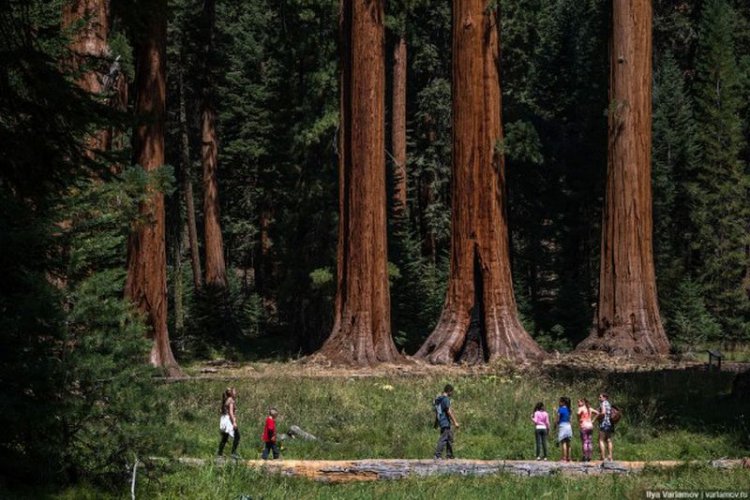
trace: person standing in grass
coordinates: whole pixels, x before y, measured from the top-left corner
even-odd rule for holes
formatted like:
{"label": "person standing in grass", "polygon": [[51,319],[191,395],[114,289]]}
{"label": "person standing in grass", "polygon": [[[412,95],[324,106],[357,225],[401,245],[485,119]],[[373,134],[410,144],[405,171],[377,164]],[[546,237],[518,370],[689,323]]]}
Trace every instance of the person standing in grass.
{"label": "person standing in grass", "polygon": [[436,414],[436,421],[435,426],[440,428],[440,436],[436,448],[434,458],[441,459],[444,447],[446,451],[446,457],[450,459],[454,458],[453,451],[453,437],[452,426],[458,429],[459,425],[452,410],[450,397],[452,396],[454,388],[448,383],[444,388],[443,393],[434,400],[434,406]]}
{"label": "person standing in grass", "polygon": [[546,462],[547,458],[547,440],[549,432],[549,415],[545,410],[543,402],[538,402],[535,406],[531,419],[535,426],[536,459],[541,461],[542,457]]}
{"label": "person standing in grass", "polygon": [[590,405],[587,399],[583,398],[578,400],[578,407],[577,414],[582,442],[583,456],[583,461],[586,462],[591,461],[592,449],[593,423],[592,419],[599,413],[595,410],[591,409]]}
{"label": "person standing in grass", "polygon": [[262,436],[262,439],[264,443],[264,449],[262,453],[262,459],[267,460],[271,451],[274,459],[279,459],[279,449],[277,443],[277,436],[275,420],[278,415],[276,408],[271,407],[267,416]]}
{"label": "person standing in grass", "polygon": [[605,459],[605,448],[608,452],[607,456],[609,461],[613,461],[613,436],[615,432],[614,422],[612,422],[612,407],[606,393],[601,393],[599,396],[600,405],[599,414],[601,420],[599,426],[599,440],[600,458],[603,462]]}
{"label": "person standing in grass", "polygon": [[571,400],[566,396],[560,398],[557,413],[558,444],[560,444],[562,451],[562,456],[561,461],[570,462],[570,445],[572,437],[571,416]]}
{"label": "person standing in grass", "polygon": [[231,453],[233,458],[238,459],[237,448],[240,441],[240,434],[236,417],[236,406],[237,392],[235,388],[229,387],[223,392],[220,414],[220,428],[221,438],[217,455],[222,458],[225,445],[231,436],[233,440]]}

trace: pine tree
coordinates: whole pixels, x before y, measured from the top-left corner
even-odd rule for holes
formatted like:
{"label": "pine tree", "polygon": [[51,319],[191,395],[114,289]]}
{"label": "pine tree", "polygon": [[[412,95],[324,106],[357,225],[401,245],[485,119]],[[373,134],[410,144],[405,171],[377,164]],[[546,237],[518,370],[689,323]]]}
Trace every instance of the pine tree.
{"label": "pine tree", "polygon": [[738,70],[733,31],[735,13],[725,0],[709,0],[704,4],[700,24],[700,37],[696,59],[696,80],[693,87],[697,122],[701,124],[697,131],[698,169],[695,180],[696,206],[691,215],[692,222],[698,230],[694,240],[695,270],[698,281],[705,290],[708,309],[721,323],[726,339],[746,338],[748,334],[748,315],[750,311],[750,300],[743,286],[748,264],[746,252],[750,219],[748,203],[748,177],[741,156],[747,146],[740,113],[743,106],[742,77]]}

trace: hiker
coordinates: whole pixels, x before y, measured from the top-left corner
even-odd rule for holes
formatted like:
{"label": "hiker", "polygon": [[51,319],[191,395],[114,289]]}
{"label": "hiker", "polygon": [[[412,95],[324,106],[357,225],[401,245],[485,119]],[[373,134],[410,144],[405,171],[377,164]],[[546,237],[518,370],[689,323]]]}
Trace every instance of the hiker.
{"label": "hiker", "polygon": [[570,462],[570,443],[572,438],[571,415],[571,400],[566,396],[562,396],[559,401],[559,406],[557,410],[557,415],[558,443],[560,444],[562,451],[562,456],[561,461]]}
{"label": "hiker", "polygon": [[240,438],[240,434],[236,417],[236,406],[237,392],[235,388],[229,387],[223,392],[220,414],[220,426],[221,438],[217,455],[222,458],[224,448],[230,436],[233,440],[231,454],[232,458],[237,459],[240,457],[236,453]]}
{"label": "hiker", "polygon": [[589,401],[584,398],[578,400],[577,416],[580,429],[580,434],[582,442],[583,460],[585,462],[591,461],[592,450],[593,420],[598,414],[597,410],[591,409]]}
{"label": "hiker", "polygon": [[262,440],[264,443],[264,449],[262,453],[262,459],[267,460],[269,456],[269,452],[273,452],[273,459],[279,459],[279,449],[277,443],[277,436],[275,420],[278,415],[278,411],[273,407],[271,407],[267,416],[262,436]]}
{"label": "hiker", "polygon": [[607,456],[609,461],[613,461],[613,436],[615,432],[614,422],[612,420],[612,407],[606,393],[601,393],[599,396],[600,405],[599,414],[600,421],[599,428],[599,440],[600,458],[603,462],[605,459],[605,447],[608,452]]}
{"label": "hiker", "polygon": [[547,459],[547,442],[549,431],[549,415],[545,410],[543,402],[538,402],[535,406],[531,419],[535,426],[536,459],[537,461],[542,459],[546,461]]}
{"label": "hiker", "polygon": [[453,389],[452,385],[448,384],[444,387],[443,393],[438,396],[434,401],[434,406],[436,414],[436,419],[435,426],[440,428],[440,436],[436,448],[434,458],[441,459],[443,448],[446,448],[446,456],[449,460],[454,458],[453,451],[453,437],[452,426],[458,429],[459,425],[452,411],[450,398],[453,393]]}

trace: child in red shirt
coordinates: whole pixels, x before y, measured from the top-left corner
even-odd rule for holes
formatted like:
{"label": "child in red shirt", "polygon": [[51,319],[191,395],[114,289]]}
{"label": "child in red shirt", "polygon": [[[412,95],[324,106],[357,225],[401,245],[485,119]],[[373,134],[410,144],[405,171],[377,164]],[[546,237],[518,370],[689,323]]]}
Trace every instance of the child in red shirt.
{"label": "child in red shirt", "polygon": [[264,449],[262,453],[262,459],[267,460],[269,456],[269,452],[273,452],[273,459],[279,459],[279,449],[277,443],[277,437],[275,420],[278,414],[276,408],[272,407],[269,410],[269,415],[266,419],[262,436],[262,440],[264,443]]}

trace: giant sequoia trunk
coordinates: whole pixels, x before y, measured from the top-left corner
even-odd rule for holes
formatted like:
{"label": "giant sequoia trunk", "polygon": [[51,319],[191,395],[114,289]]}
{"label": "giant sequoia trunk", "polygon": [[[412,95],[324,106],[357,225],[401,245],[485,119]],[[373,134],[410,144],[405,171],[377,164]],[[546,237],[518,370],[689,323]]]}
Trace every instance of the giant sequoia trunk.
{"label": "giant sequoia trunk", "polygon": [[657,297],[652,245],[651,145],[652,93],[652,13],[651,0],[614,0],[611,53],[608,173],[603,221],[599,298],[595,328],[591,335],[579,345],[578,350],[602,350],[617,354],[668,354],[669,344],[660,320]]}
{"label": "giant sequoia trunk", "polygon": [[402,33],[393,50],[392,93],[392,111],[391,145],[394,165],[393,174],[394,185],[393,202],[393,215],[396,220],[401,220],[406,216],[407,198],[406,144],[406,95],[407,73],[407,48],[405,38]]}
{"label": "giant sequoia trunk", "polygon": [[210,0],[204,1],[203,20],[206,24],[205,71],[203,77],[201,112],[202,157],[204,197],[204,236],[206,265],[205,266],[205,281],[208,286],[220,288],[226,287],[226,270],[220,221],[219,194],[217,175],[218,165],[218,146],[216,130],[216,113],[211,85],[211,69],[210,60],[213,54],[213,34],[215,19],[215,0]]}
{"label": "giant sequoia trunk", "polygon": [[390,333],[390,303],[387,272],[384,113],[385,90],[383,0],[341,0],[340,26],[342,41],[341,104],[339,152],[339,224],[337,288],[334,323],[331,334],[319,352],[332,361],[362,365],[394,360],[399,357]]}
{"label": "giant sequoia trunk", "polygon": [[[62,23],[64,28],[71,30],[70,55],[69,63],[72,70],[76,72],[76,82],[83,90],[97,97],[103,93],[102,73],[97,70],[103,60],[109,57],[108,37],[109,31],[108,0],[69,0],[63,4]],[[88,156],[93,156],[94,152],[107,149],[109,145],[110,130],[103,129],[95,132],[88,138],[87,143]]]}
{"label": "giant sequoia trunk", "polygon": [[[164,193],[154,190],[140,207],[140,219],[129,237],[127,276],[125,294],[145,317],[154,341],[149,360],[155,366],[162,367],[171,375],[180,374],[180,369],[171,351],[167,326],[167,298]],[[164,165],[164,140],[166,77],[166,0],[159,0],[144,18],[144,31],[136,47],[136,94],[135,111],[143,121],[135,128],[133,140],[134,161],[149,172]]]}
{"label": "giant sequoia trunk", "polygon": [[450,363],[455,361],[478,362],[500,358],[524,359],[541,356],[542,352],[520,323],[514,297],[510,269],[508,232],[505,205],[504,160],[497,147],[502,137],[498,21],[496,8],[488,8],[484,0],[453,0],[453,93],[452,224],[450,273],[446,298],[441,316],[435,329],[416,355],[435,363]]}

